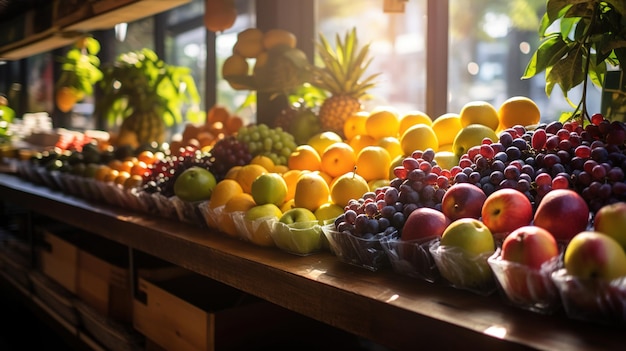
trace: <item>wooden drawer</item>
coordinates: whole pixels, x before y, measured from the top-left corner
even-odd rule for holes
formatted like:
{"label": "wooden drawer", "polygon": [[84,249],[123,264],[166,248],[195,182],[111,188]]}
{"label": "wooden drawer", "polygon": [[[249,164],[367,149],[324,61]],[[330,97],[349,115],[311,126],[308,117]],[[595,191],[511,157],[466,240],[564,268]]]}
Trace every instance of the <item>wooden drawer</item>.
{"label": "wooden drawer", "polygon": [[130,282],[130,273],[127,265],[123,266],[117,265],[84,250],[79,250],[78,255],[77,288],[77,294],[80,300],[102,315],[120,322],[132,323],[132,296]]}
{"label": "wooden drawer", "polygon": [[42,272],[65,288],[70,292],[75,294],[77,291],[77,278],[78,258],[79,250],[77,246],[55,234],[51,230],[43,229],[42,234],[42,245],[39,250],[40,268]]}

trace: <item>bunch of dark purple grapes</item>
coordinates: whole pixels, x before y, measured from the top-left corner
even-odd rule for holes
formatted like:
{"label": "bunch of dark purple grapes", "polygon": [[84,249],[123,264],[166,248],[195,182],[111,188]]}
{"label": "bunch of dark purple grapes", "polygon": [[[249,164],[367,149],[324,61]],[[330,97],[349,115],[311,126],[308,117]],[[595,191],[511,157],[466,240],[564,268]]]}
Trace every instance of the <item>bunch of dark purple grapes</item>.
{"label": "bunch of dark purple grapes", "polygon": [[234,135],[229,135],[216,142],[210,152],[213,159],[213,161],[211,170],[218,181],[222,180],[226,174],[232,167],[245,165],[250,163],[252,156],[246,144],[240,141]]}
{"label": "bunch of dark purple grapes", "polygon": [[336,229],[341,232],[346,232],[365,239],[378,239],[391,235],[400,235],[406,219],[413,210],[422,207],[441,209],[441,201],[445,192],[449,187],[451,174],[449,170],[443,169],[434,161],[435,152],[431,148],[423,151],[419,150],[414,152],[403,160],[401,165],[394,168],[395,178],[391,180],[390,185],[378,188],[374,191],[366,193],[359,199],[352,199],[346,206],[342,215],[338,216],[335,222]]}
{"label": "bunch of dark purple grapes", "polygon": [[524,193],[534,204],[538,204],[542,197],[553,189],[573,189],[579,192],[587,202],[593,212],[605,204],[626,200],[626,183],[624,183],[624,173],[626,169],[626,156],[624,152],[624,141],[626,137],[626,129],[622,122],[609,122],[597,113],[592,118],[592,123],[583,128],[577,121],[555,122],[540,125],[534,129],[517,126],[504,130],[495,143],[486,138],[481,145],[470,148],[467,153],[460,158],[459,165],[451,168],[454,183],[469,182],[481,188],[488,195],[501,188],[514,188]]}
{"label": "bunch of dark purple grapes", "polygon": [[187,147],[176,155],[169,155],[151,165],[148,172],[144,175],[143,190],[150,193],[160,193],[164,196],[169,197],[174,196],[174,184],[178,176],[185,170],[194,166],[200,167],[211,171],[213,167],[213,159],[210,153],[204,152],[199,149],[192,147]]}

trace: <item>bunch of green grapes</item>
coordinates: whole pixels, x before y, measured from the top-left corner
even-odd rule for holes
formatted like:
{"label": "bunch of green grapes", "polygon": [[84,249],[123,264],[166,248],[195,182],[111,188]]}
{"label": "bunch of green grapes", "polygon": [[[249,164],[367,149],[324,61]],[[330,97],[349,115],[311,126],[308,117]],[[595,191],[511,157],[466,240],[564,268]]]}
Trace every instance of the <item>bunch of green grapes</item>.
{"label": "bunch of green grapes", "polygon": [[265,124],[248,125],[240,128],[237,134],[237,139],[247,145],[249,151],[253,156],[262,155],[269,157],[276,165],[286,165],[288,158],[292,152],[296,149],[297,145],[292,134],[284,131],[281,127],[271,128]]}

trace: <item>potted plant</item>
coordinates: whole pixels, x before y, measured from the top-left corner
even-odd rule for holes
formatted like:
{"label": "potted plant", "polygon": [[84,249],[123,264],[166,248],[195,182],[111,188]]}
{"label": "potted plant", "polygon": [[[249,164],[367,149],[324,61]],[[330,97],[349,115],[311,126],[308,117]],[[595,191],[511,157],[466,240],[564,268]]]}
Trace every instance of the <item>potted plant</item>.
{"label": "potted plant", "polygon": [[[567,100],[575,110],[571,113],[563,113],[560,118],[561,121],[577,118],[590,120],[586,104],[587,94],[587,84],[589,80],[599,87],[603,87],[608,66],[620,67],[620,63],[626,62],[626,3],[622,0],[547,0],[545,14],[542,19],[539,34],[542,42],[530,60],[522,78],[527,79],[545,71],[546,93],[549,97],[555,85],[559,85]],[[573,88],[583,83],[581,101],[577,104],[570,101],[567,94]]]}
{"label": "potted plant", "polygon": [[165,140],[167,128],[183,122],[183,112],[184,104],[190,104],[188,111],[196,112],[200,97],[189,68],[169,65],[160,59],[151,49],[144,49],[121,54],[114,63],[103,68],[103,79],[98,83],[103,92],[96,102],[96,114],[105,119],[110,126],[119,128],[115,144],[119,146],[128,145],[135,147],[155,142],[161,143]]}

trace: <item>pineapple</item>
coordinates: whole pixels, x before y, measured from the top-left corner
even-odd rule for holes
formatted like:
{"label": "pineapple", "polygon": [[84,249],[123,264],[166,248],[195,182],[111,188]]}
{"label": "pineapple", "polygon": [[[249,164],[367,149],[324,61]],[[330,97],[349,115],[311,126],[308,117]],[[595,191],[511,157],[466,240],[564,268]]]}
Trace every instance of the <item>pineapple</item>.
{"label": "pineapple", "polygon": [[331,94],[320,107],[319,116],[324,130],[332,131],[342,135],[344,122],[349,117],[362,109],[361,100],[369,89],[375,86],[375,79],[380,73],[371,75],[361,81],[364,73],[371,62],[371,58],[367,58],[369,50],[369,44],[359,49],[357,43],[356,29],[354,27],[351,31],[347,32],[343,41],[338,35],[336,39],[336,50],[332,49],[327,40],[321,33],[319,36],[320,40],[315,44],[324,67],[315,67],[313,80],[313,84],[327,91]]}

